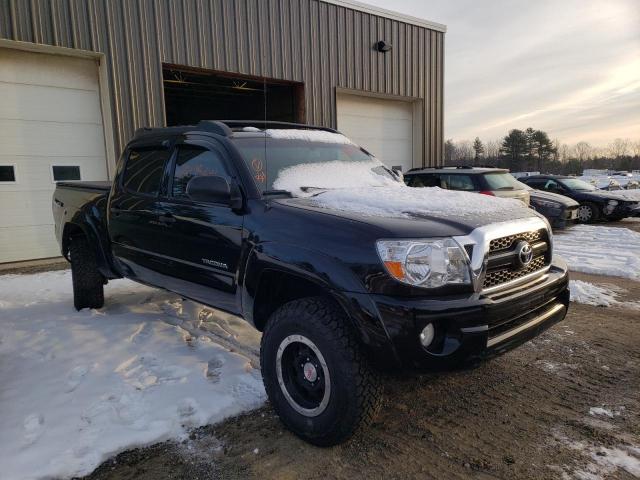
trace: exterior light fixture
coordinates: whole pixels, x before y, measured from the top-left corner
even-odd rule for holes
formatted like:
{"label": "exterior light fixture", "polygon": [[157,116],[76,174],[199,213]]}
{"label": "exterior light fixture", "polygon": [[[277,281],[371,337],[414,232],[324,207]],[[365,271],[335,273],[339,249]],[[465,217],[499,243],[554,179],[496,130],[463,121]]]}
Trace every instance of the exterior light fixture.
{"label": "exterior light fixture", "polygon": [[383,40],[379,40],[375,45],[375,49],[379,52],[384,53],[389,51],[392,49],[392,45]]}

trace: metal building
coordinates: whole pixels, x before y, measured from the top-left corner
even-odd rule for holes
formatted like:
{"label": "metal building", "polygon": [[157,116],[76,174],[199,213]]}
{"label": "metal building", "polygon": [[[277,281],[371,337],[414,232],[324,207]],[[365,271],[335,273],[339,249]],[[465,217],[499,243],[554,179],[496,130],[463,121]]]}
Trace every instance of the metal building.
{"label": "metal building", "polygon": [[443,152],[443,59],[445,26],[348,0],[0,0],[0,263],[58,255],[53,238],[50,199],[56,180],[102,180],[111,177],[120,151],[137,127],[192,123],[203,118],[247,119],[264,118],[336,127],[392,166],[410,167],[439,163]]}

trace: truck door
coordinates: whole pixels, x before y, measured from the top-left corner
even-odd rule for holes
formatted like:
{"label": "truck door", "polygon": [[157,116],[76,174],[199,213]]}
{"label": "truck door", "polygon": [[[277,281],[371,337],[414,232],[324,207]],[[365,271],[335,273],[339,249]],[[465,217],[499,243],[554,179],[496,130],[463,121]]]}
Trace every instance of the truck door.
{"label": "truck door", "polygon": [[165,192],[158,201],[157,208],[159,222],[155,227],[156,236],[162,239],[158,252],[164,260],[164,287],[214,307],[233,313],[239,313],[239,306],[236,297],[236,277],[241,251],[243,216],[235,212],[226,204],[207,203],[191,201],[186,193],[186,186],[190,179],[196,176],[222,176],[230,182],[237,181],[233,166],[229,160],[223,146],[212,140],[202,142],[186,140],[178,145],[169,165]]}
{"label": "truck door", "polygon": [[112,242],[113,254],[126,271],[126,276],[144,281],[155,285],[157,281],[155,273],[160,260],[154,253],[158,248],[157,225],[157,202],[162,186],[166,166],[170,157],[170,150],[167,145],[143,145],[130,147],[125,153],[124,167],[114,182],[114,187],[108,204],[109,226],[109,234]]}

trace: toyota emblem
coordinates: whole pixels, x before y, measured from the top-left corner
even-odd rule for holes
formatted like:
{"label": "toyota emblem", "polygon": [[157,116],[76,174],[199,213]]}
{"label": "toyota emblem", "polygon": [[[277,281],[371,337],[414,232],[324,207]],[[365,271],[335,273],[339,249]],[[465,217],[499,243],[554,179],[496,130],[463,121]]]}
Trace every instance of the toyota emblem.
{"label": "toyota emblem", "polygon": [[524,241],[520,241],[516,248],[517,259],[521,267],[525,267],[532,261],[533,257],[533,251],[531,246],[528,242]]}

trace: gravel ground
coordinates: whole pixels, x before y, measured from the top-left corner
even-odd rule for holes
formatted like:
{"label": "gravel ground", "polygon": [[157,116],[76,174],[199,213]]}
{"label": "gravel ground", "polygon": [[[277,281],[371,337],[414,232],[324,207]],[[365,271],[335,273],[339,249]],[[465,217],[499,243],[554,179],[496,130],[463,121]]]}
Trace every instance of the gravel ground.
{"label": "gravel ground", "polygon": [[[414,375],[387,379],[385,404],[377,423],[346,444],[328,449],[320,449],[306,444],[284,430],[270,407],[192,433],[191,439],[180,444],[170,442],[124,453],[105,463],[88,478],[116,480],[132,479],[301,478],[333,479],[370,478],[499,478],[510,479],[603,478],[629,479],[640,475],[640,351],[638,344],[639,310],[618,308],[602,308],[573,304],[566,320],[523,347],[471,370],[435,375]],[[640,283],[616,278],[577,274],[573,277],[594,283],[612,284],[626,290],[621,300],[640,299]],[[627,461],[627,470],[618,466]]]}

